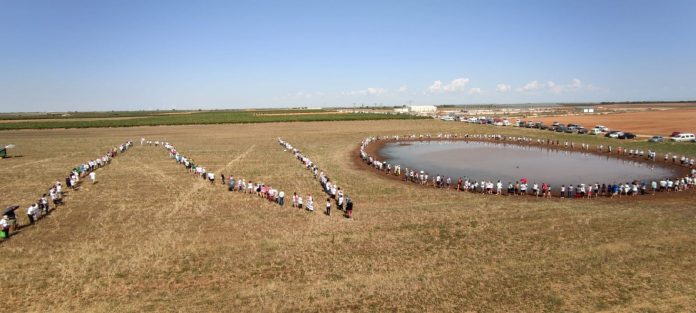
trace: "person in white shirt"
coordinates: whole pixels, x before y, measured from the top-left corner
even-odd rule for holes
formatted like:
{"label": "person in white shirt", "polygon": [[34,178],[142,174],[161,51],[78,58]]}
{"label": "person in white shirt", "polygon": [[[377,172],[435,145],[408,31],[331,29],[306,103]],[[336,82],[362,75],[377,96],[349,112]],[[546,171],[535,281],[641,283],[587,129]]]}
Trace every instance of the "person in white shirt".
{"label": "person in white shirt", "polygon": [[303,207],[303,198],[300,196],[298,196],[298,206],[296,206],[300,209],[304,208]]}
{"label": "person in white shirt", "polygon": [[326,201],[326,207],[325,214],[329,216],[331,216],[331,198],[327,198]]}
{"label": "person in white shirt", "polygon": [[333,184],[330,190],[330,195],[332,199],[336,199],[337,187],[337,185],[335,184]]}
{"label": "person in white shirt", "polygon": [[4,238],[6,239],[10,237],[10,233],[9,228],[10,228],[9,217],[6,215],[4,215],[0,221],[0,228],[1,230],[4,234]]}
{"label": "person in white shirt", "polygon": [[343,211],[344,200],[344,196],[342,192],[339,192],[337,203],[337,208],[342,211]]}
{"label": "person in white shirt", "polygon": [[32,225],[34,224],[36,219],[37,219],[38,205],[35,203],[33,204],[27,208],[26,214],[27,214],[29,220],[29,224]]}
{"label": "person in white shirt", "polygon": [[315,211],[314,210],[313,205],[313,200],[311,196],[312,195],[307,195],[307,210],[311,212]]}
{"label": "person in white shirt", "polygon": [[241,178],[239,181],[237,191],[242,192],[244,192],[246,188],[246,183],[244,178]]}
{"label": "person in white shirt", "polygon": [[50,209],[49,204],[47,197],[47,194],[43,194],[42,198],[40,200],[40,206],[43,210],[43,214],[46,215],[47,215]]}
{"label": "person in white shirt", "polygon": [[278,194],[278,203],[280,206],[284,206],[284,199],[285,195],[284,191],[280,191]]}
{"label": "person in white shirt", "polygon": [[49,194],[53,202],[54,206],[57,206],[59,203],[57,195],[55,188],[53,188],[49,190]]}
{"label": "person in white shirt", "polygon": [[96,173],[94,172],[90,172],[89,176],[92,183],[92,184],[96,183]]}
{"label": "person in white shirt", "polygon": [[213,183],[214,185],[215,179],[215,174],[212,172],[208,172],[207,175],[208,179],[212,185]]}

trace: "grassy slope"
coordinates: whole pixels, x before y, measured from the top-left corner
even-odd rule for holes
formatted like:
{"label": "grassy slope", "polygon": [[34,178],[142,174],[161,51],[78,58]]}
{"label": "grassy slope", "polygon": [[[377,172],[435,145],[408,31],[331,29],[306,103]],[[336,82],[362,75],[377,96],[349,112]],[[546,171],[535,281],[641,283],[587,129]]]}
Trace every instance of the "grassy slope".
{"label": "grassy slope", "polygon": [[[116,159],[110,167],[97,172],[100,182],[68,196],[68,205],[0,246],[8,270],[6,305],[32,311],[155,311],[170,310],[227,311],[292,310],[315,311],[353,310],[516,311],[685,311],[696,305],[696,266],[692,260],[696,247],[696,211],[691,200],[587,201],[527,201],[420,189],[361,171],[349,158],[358,141],[368,135],[433,131],[491,132],[486,128],[434,121],[385,121],[159,127],[115,129],[0,132],[0,141],[15,140],[23,157],[3,161],[2,176],[14,178],[0,187],[4,197],[25,203],[32,200],[36,191],[78,161],[126,138],[166,138],[207,167],[263,180],[286,191],[319,194],[319,184],[273,141],[281,135],[313,157],[356,201],[355,221],[279,208],[253,197],[225,192],[223,186],[211,186],[187,174],[168,160],[161,148],[139,147]],[[507,132],[533,134],[530,130],[503,129]],[[72,147],[65,156],[63,146]]]}

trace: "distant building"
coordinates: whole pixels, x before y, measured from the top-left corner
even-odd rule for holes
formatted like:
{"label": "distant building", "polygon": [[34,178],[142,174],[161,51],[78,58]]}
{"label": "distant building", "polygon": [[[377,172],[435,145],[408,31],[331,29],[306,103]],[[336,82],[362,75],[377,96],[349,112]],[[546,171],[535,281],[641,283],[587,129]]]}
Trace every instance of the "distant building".
{"label": "distant building", "polygon": [[436,113],[437,109],[437,107],[433,105],[419,105],[415,106],[411,105],[413,106],[408,106],[408,109],[410,113],[421,113],[425,114],[430,113]]}
{"label": "distant building", "polygon": [[401,108],[396,108],[394,109],[394,113],[409,113],[409,108],[405,107],[399,107]]}
{"label": "distant building", "polygon": [[581,109],[583,113],[594,113],[595,111],[596,110],[592,107],[582,107]]}

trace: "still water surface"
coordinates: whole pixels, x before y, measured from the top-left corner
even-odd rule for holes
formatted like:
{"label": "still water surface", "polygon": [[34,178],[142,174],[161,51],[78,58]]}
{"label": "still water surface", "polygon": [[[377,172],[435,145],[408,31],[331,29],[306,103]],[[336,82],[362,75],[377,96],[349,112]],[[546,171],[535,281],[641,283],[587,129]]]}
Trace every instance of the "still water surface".
{"label": "still water surface", "polygon": [[437,175],[450,176],[454,184],[459,176],[474,180],[501,181],[505,184],[527,178],[530,184],[547,182],[557,191],[559,186],[573,184],[615,183],[657,179],[676,176],[676,171],[671,168],[583,152],[573,152],[530,146],[511,144],[468,141],[426,141],[422,142],[389,142],[379,151],[386,161],[392,164],[400,164],[404,171],[406,166],[410,169],[423,170],[433,176]]}

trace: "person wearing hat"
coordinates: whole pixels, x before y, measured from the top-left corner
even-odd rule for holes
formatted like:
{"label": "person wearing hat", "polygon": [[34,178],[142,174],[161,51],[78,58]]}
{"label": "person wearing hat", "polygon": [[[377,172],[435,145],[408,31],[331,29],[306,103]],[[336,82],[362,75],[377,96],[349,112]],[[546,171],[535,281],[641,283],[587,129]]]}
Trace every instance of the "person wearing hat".
{"label": "person wearing hat", "polygon": [[6,215],[4,215],[0,221],[0,227],[4,236],[2,237],[7,238],[11,237],[10,236],[9,228],[10,226],[9,221],[9,217]]}

